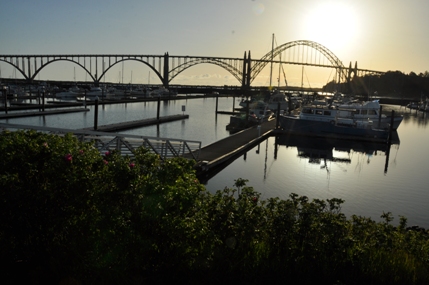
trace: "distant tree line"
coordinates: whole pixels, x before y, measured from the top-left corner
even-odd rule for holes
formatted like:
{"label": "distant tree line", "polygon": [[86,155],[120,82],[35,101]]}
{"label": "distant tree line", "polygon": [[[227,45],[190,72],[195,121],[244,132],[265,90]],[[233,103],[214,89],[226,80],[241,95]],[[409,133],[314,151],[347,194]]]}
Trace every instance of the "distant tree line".
{"label": "distant tree line", "polygon": [[356,76],[348,83],[337,84],[333,80],[323,87],[324,91],[339,91],[343,93],[349,93],[359,95],[366,95],[370,97],[376,96],[374,97],[380,96],[419,100],[423,97],[429,96],[429,71],[417,74],[415,72],[411,72],[408,74],[398,71],[389,71],[381,75],[366,75],[362,77]]}

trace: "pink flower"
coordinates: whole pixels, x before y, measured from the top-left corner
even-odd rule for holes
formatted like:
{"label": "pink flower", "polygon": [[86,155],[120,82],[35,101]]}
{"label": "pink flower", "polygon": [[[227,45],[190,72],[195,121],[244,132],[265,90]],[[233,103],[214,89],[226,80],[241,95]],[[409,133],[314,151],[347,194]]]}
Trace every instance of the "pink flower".
{"label": "pink flower", "polygon": [[129,165],[130,168],[134,168],[135,167],[135,163],[131,162]]}
{"label": "pink flower", "polygon": [[107,151],[105,154],[105,156],[109,156],[110,155],[110,151]]}
{"label": "pink flower", "polygon": [[83,150],[79,150],[79,154],[83,155],[82,154],[85,152]]}
{"label": "pink flower", "polygon": [[103,161],[106,166],[108,163],[108,161],[107,160],[103,160]]}
{"label": "pink flower", "polygon": [[72,155],[70,154],[66,154],[64,157],[64,159],[68,162],[72,162]]}
{"label": "pink flower", "polygon": [[253,197],[252,200],[252,201],[256,203],[258,200],[258,198],[257,197]]}

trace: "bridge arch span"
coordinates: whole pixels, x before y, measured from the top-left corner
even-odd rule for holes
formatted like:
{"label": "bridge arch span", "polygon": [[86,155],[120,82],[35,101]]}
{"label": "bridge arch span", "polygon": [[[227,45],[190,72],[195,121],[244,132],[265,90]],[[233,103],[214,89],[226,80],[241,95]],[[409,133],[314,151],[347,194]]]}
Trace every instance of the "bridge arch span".
{"label": "bridge arch span", "polygon": [[216,58],[209,57],[205,58],[190,58],[186,61],[170,70],[169,75],[169,83],[178,75],[189,68],[196,65],[208,63],[209,64],[213,64],[225,69],[230,73],[240,82],[241,82],[243,74],[241,68],[242,70],[242,63],[237,64],[237,59],[233,60],[233,59],[226,60],[221,58]]}
{"label": "bridge arch span", "polygon": [[66,61],[71,62],[78,65],[79,66],[86,72],[87,72],[94,82],[96,82],[96,80],[89,70],[87,70],[85,66],[74,60],[67,58],[56,58],[58,59],[53,59],[45,63],[39,68],[36,70],[30,79],[33,80],[34,80],[39,72],[48,65],[55,62],[62,61]]}
{"label": "bridge arch span", "polygon": [[163,78],[161,74],[156,70],[156,68],[149,63],[143,60],[135,58],[124,58],[122,59],[117,61],[112,64],[100,75],[99,80],[104,77],[106,73],[117,64],[122,62],[129,61],[133,61],[140,62],[144,64],[149,67],[152,71],[154,71],[161,81],[162,82],[163,82]]}
{"label": "bridge arch span", "polygon": [[19,68],[19,66],[11,62],[6,60],[0,59],[0,61],[10,64],[12,66],[23,75],[23,76],[26,80],[30,79],[28,77],[23,70]]}
{"label": "bridge arch span", "polygon": [[[256,77],[267,64],[271,62],[272,59],[278,56],[284,51],[291,48],[298,46],[306,46],[312,48],[317,51],[321,53],[330,63],[332,67],[336,69],[340,75],[341,80],[347,79],[347,75],[345,67],[341,61],[334,53],[324,46],[318,43],[313,41],[303,40],[299,40],[286,43],[277,47],[262,57],[257,63],[252,66],[251,81],[253,81]],[[312,65],[317,65],[317,62]]]}

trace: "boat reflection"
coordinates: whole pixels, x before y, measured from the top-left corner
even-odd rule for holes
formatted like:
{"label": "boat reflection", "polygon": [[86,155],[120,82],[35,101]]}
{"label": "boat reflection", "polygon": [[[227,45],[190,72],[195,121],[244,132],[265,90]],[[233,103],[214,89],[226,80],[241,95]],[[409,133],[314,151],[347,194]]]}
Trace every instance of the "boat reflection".
{"label": "boat reflection", "polygon": [[[298,152],[297,156],[303,158],[308,159],[308,162],[312,164],[321,164],[321,169],[325,169],[329,172],[327,165],[328,161],[333,162],[351,164],[351,153],[361,153],[367,155],[367,163],[369,163],[371,157],[382,152],[385,154],[386,158],[384,172],[387,173],[391,146],[394,145],[399,145],[400,141],[397,132],[393,132],[391,140],[387,143],[367,142],[361,141],[343,140],[327,138],[315,138],[303,136],[291,136],[293,135],[276,136],[275,158],[277,158],[277,154],[278,146],[296,147]],[[338,155],[344,153],[348,155]]]}

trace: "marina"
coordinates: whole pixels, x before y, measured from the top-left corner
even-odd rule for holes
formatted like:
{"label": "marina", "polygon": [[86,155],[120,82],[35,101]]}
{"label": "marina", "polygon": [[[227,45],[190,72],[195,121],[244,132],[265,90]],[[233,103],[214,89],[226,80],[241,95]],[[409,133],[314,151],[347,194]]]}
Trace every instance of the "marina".
{"label": "marina", "polygon": [[[162,124],[158,124],[118,131],[117,135],[130,135],[159,138],[173,138],[201,142],[200,161],[219,162],[206,177],[201,178],[208,191],[213,192],[233,185],[237,178],[249,179],[247,185],[262,193],[262,198],[278,197],[286,200],[291,193],[307,196],[311,199],[330,199],[334,197],[344,199],[343,212],[347,215],[353,214],[370,217],[377,220],[383,212],[391,211],[397,223],[400,215],[407,217],[409,225],[417,225],[429,228],[429,216],[426,209],[429,198],[427,187],[426,171],[429,167],[429,163],[424,154],[429,142],[428,118],[424,112],[411,111],[407,108],[396,105],[383,105],[383,113],[390,114],[392,110],[403,116],[403,121],[397,131],[399,143],[393,142],[390,147],[385,144],[376,144],[376,148],[366,147],[367,143],[361,143],[364,147],[357,148],[355,141],[346,141],[323,150],[308,152],[315,144],[306,147],[293,142],[284,144],[281,134],[265,136],[265,129],[250,128],[249,132],[254,138],[247,138],[247,143],[254,141],[245,148],[235,153],[227,149],[222,150],[215,144],[225,141],[224,148],[236,139],[226,128],[232,115],[217,114],[215,110],[229,112],[238,104],[241,98],[228,97],[212,98],[180,98],[180,93],[175,100],[161,101],[159,109],[160,117],[180,114],[184,104],[189,118]],[[95,105],[87,105],[89,112],[70,113],[20,118],[1,119],[1,123],[63,128],[78,130],[93,127],[94,111]],[[99,126],[157,117],[157,101],[100,105],[99,114]],[[220,164],[219,153],[229,154],[231,159]],[[322,145],[318,139],[304,137],[299,141],[310,142],[315,141],[316,146]],[[218,153],[209,153],[210,148],[218,149]],[[274,125],[276,121],[267,122]]]}

